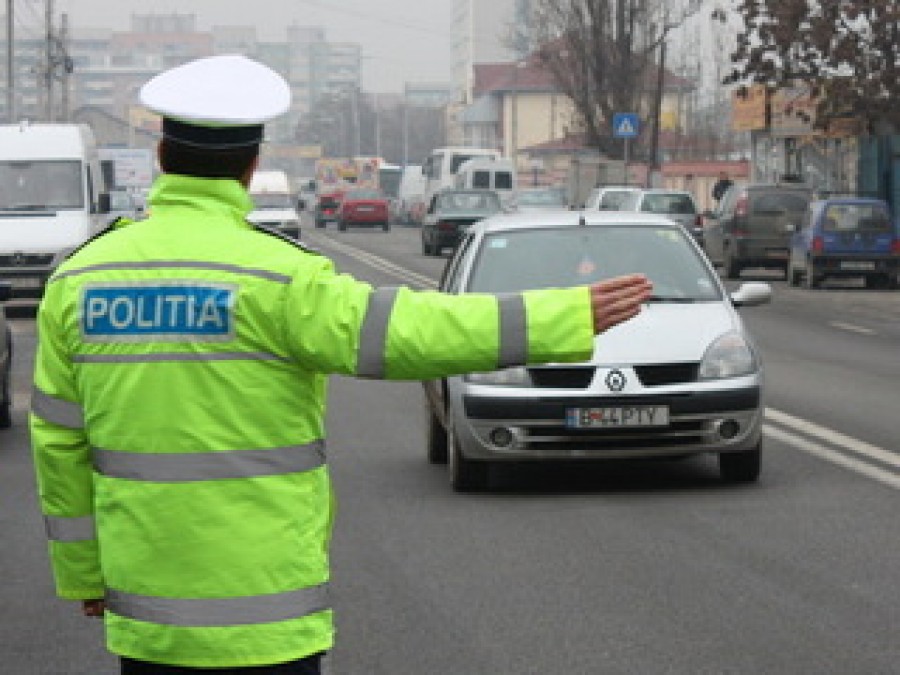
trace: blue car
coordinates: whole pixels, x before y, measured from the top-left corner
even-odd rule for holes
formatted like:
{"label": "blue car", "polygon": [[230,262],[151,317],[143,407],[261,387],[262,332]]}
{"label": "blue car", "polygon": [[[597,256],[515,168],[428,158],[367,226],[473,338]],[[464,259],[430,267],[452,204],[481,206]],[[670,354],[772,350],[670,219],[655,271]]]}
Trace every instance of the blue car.
{"label": "blue car", "polygon": [[788,266],[788,280],[791,285],[798,286],[802,283],[809,288],[818,288],[826,278],[864,277],[867,286],[897,287],[900,279],[900,231],[891,216],[888,204],[884,200],[867,198],[830,198],[811,202],[800,227],[792,234]]}

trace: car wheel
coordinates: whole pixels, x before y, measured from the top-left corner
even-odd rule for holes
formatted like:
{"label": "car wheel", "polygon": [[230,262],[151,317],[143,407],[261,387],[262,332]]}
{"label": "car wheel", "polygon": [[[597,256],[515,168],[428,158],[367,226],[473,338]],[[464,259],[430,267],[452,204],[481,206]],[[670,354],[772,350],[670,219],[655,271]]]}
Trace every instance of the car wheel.
{"label": "car wheel", "polygon": [[427,256],[431,255],[430,251],[430,247],[427,242],[426,236],[425,236],[424,231],[421,236],[422,252],[423,255]]}
{"label": "car wheel", "polygon": [[318,228],[325,228],[325,222],[321,220],[317,219],[315,222],[315,227]]}
{"label": "car wheel", "polygon": [[347,226],[346,222],[342,221],[338,221],[338,230],[342,232],[344,232],[347,230]]}
{"label": "car wheel", "polygon": [[425,405],[427,420],[427,453],[428,461],[432,464],[446,464],[448,461],[448,439],[446,430],[432,409],[426,396]]}
{"label": "car wheel", "polygon": [[450,483],[455,492],[473,492],[482,490],[487,487],[489,466],[487,462],[483,462],[466,458],[463,454],[458,440],[450,423],[448,427],[448,463]]}
{"label": "car wheel", "polygon": [[382,226],[383,231],[387,232],[390,231],[391,227],[390,222],[384,222]]}
{"label": "car wheel", "polygon": [[802,276],[802,272],[792,267],[788,267],[788,281],[790,286],[797,287],[800,285],[801,280]]}
{"label": "car wheel", "polygon": [[762,441],[749,450],[738,452],[727,452],[718,454],[718,460],[720,475],[723,480],[729,483],[751,483],[757,481],[761,471],[762,455]]}
{"label": "car wheel", "polygon": [[816,266],[809,260],[806,265],[804,276],[804,286],[809,289],[814,289],[818,288],[820,284],[820,280],[816,275]]}

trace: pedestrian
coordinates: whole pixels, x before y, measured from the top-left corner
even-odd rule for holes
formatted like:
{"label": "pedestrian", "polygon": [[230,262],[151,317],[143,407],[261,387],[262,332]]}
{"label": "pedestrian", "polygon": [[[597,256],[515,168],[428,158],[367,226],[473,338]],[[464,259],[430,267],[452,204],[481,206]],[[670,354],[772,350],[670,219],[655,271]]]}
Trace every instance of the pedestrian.
{"label": "pedestrian", "polygon": [[733,181],[729,177],[726,171],[720,171],[718,180],[717,180],[713,187],[712,196],[717,203],[720,202],[727,190],[733,185]]}
{"label": "pedestrian", "polygon": [[328,551],[334,500],[326,463],[324,422],[327,375],[417,380],[526,363],[584,361],[592,355],[594,335],[636,315],[652,290],[645,276],[633,275],[578,288],[531,291],[509,296],[453,295],[402,288],[376,288],[335,271],[331,260],[245,220],[252,206],[247,190],[267,122],[287,110],[291,100],[287,84],[277,73],[243,56],[227,55],[195,60],[154,77],[141,89],[141,103],[163,117],[158,157],[162,172],[149,194],[150,214],[144,221],[117,223],[72,254],[50,278],[38,312],[38,341],[30,422],[37,477],[57,595],[80,602],[86,616],[104,616],[107,648],[121,659],[121,673],[320,673],[320,659],[333,645],[332,611],[328,597]]}

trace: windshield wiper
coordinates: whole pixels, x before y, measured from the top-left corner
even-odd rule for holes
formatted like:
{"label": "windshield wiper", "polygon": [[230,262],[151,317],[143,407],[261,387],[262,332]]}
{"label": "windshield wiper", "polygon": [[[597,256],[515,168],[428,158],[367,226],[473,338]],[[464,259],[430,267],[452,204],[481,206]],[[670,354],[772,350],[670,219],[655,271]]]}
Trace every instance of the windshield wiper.
{"label": "windshield wiper", "polygon": [[662,303],[685,304],[693,303],[698,301],[696,298],[679,296],[667,296],[651,295],[647,302],[652,303]]}

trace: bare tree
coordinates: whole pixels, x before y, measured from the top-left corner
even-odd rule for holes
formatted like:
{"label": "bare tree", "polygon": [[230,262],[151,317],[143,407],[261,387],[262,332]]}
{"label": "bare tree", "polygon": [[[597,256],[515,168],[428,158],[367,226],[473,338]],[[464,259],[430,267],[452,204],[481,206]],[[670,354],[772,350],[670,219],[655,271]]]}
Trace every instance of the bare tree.
{"label": "bare tree", "polygon": [[560,91],[570,98],[583,124],[588,144],[611,156],[621,156],[622,144],[613,138],[610,126],[614,114],[618,112],[638,112],[646,116],[653,113],[657,79],[656,54],[669,31],[698,9],[700,3],[693,0],[685,4],[663,0],[536,0],[529,21],[529,34],[533,44],[539,45],[533,54],[535,60],[550,71]]}
{"label": "bare tree", "polygon": [[816,126],[826,127],[837,119],[850,117],[865,121],[870,128],[900,127],[900,110],[896,102],[900,95],[900,4],[894,0],[740,0],[737,9],[744,21],[744,30],[738,37],[738,46],[732,57],[734,67],[725,83],[762,83],[774,88],[801,82],[807,84],[819,101],[816,113]]}

